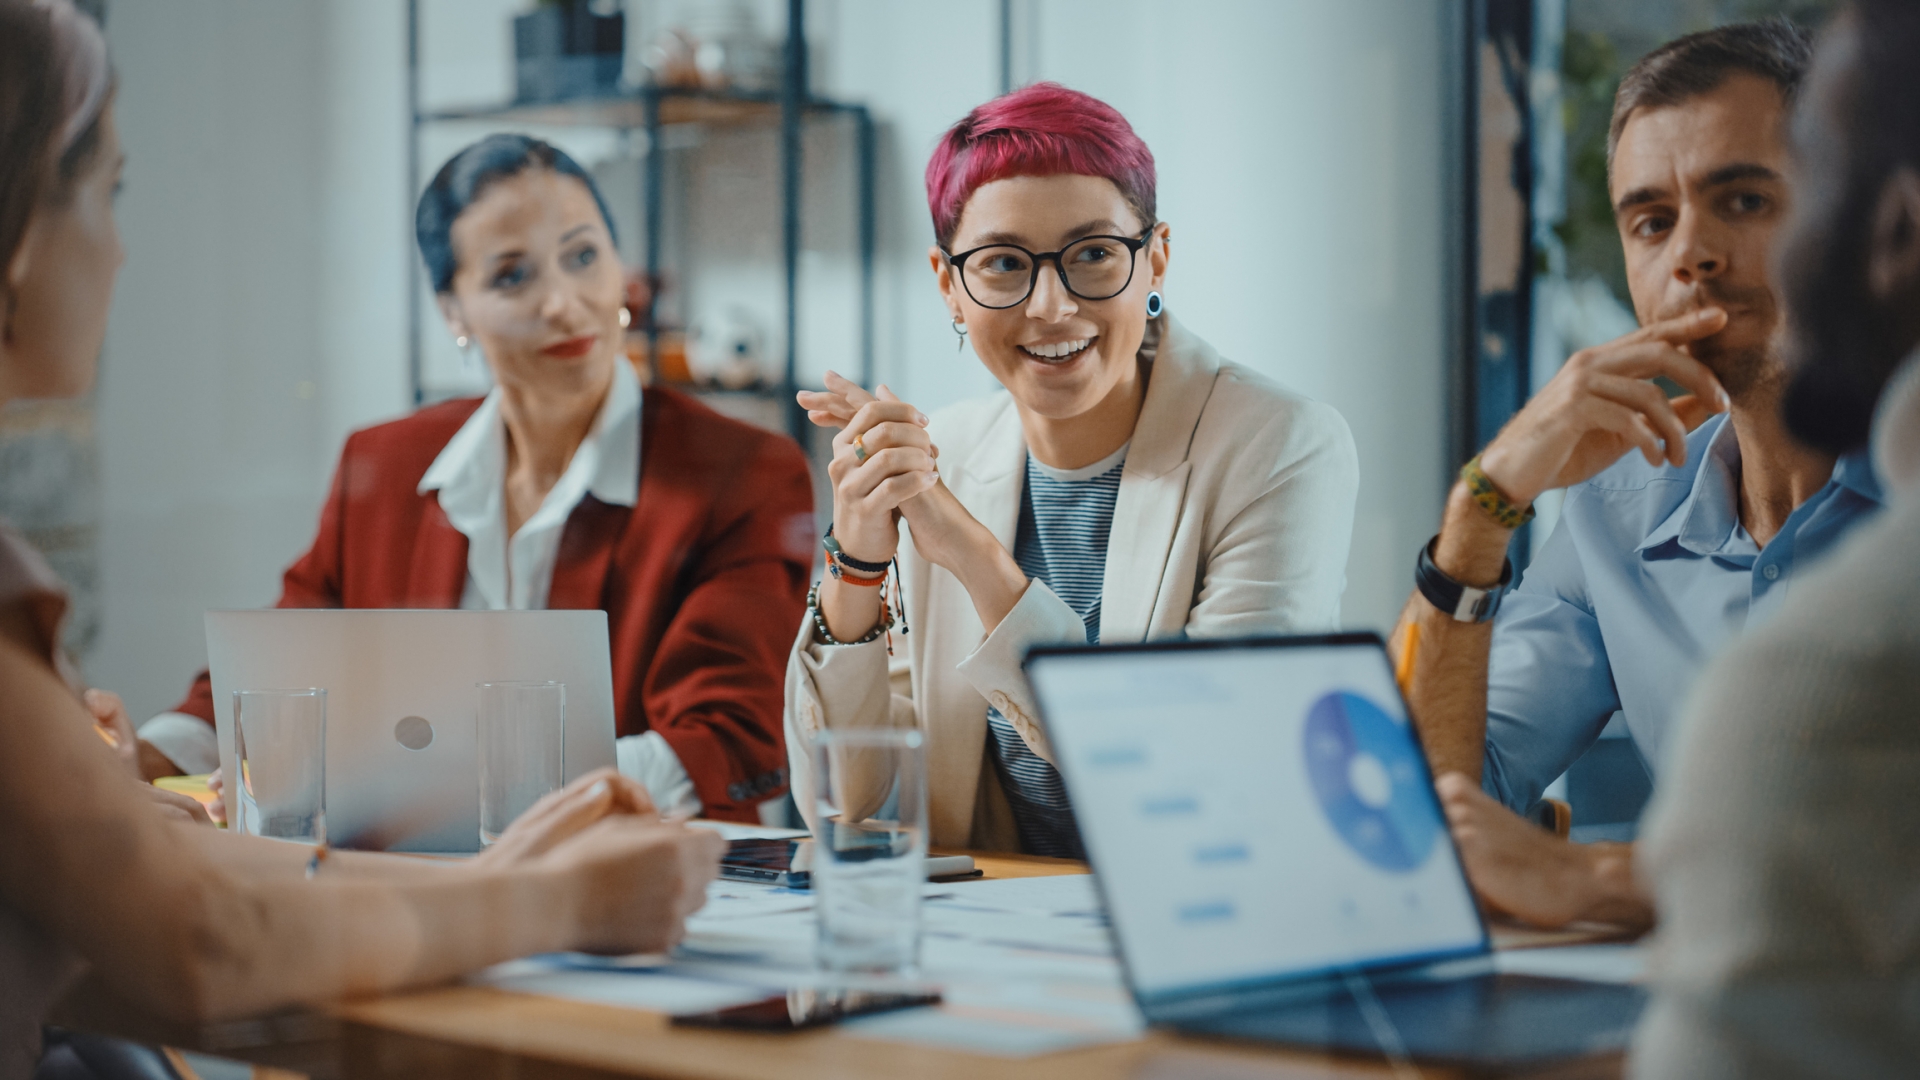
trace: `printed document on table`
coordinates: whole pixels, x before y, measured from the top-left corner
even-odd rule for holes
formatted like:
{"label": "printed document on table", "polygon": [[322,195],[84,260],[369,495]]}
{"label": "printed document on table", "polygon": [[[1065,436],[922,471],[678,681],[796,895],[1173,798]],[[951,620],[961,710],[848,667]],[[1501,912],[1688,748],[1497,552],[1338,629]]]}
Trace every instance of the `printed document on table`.
{"label": "printed document on table", "polygon": [[[847,1036],[956,1048],[983,1054],[1017,1057],[1136,1037],[1145,1029],[1121,977],[1088,876],[957,883],[930,888],[925,906],[920,982],[942,988],[943,1005],[858,1019],[841,1025]],[[751,883],[715,882],[706,908],[688,920],[688,936],[671,957],[600,958],[569,954],[532,958],[495,967],[470,981],[500,989],[671,1013],[701,1011],[754,1001],[796,987],[821,985],[830,978],[813,967],[815,922],[808,893]]]}

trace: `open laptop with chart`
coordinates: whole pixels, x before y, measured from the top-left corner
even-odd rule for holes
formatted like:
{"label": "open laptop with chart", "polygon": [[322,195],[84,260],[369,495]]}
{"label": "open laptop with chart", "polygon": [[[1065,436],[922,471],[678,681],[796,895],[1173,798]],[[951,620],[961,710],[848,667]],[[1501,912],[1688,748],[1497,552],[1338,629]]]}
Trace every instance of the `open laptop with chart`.
{"label": "open laptop with chart", "polygon": [[1376,634],[1036,649],[1026,665],[1105,903],[1133,995],[1148,1020],[1184,1031],[1400,1057],[1505,1065],[1624,1048],[1644,998],[1637,987],[1494,973],[1490,941],[1443,821],[1425,761]]}
{"label": "open laptop with chart", "polygon": [[[615,722],[606,613],[598,610],[519,611],[272,609],[206,612],[205,619],[221,763],[229,777],[233,774],[232,690],[316,687],[326,688],[326,793],[327,837],[336,846],[419,852],[464,853],[480,848],[476,683],[509,681],[556,681],[564,684],[564,778],[615,765]],[[234,820],[233,784],[227,784],[229,820]]]}

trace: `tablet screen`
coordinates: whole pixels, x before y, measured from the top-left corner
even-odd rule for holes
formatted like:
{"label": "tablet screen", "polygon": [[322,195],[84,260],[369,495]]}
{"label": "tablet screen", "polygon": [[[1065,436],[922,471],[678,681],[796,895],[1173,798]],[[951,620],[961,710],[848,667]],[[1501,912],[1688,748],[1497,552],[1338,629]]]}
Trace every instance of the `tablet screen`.
{"label": "tablet screen", "polygon": [[1375,637],[1038,654],[1029,671],[1134,987],[1143,999],[1482,950],[1486,940],[1384,653]]}

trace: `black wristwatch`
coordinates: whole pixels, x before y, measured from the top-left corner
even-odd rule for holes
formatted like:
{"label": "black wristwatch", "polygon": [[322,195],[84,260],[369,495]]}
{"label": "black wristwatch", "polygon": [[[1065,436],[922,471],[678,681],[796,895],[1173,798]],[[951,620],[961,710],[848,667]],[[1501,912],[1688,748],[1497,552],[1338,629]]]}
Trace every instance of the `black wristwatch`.
{"label": "black wristwatch", "polygon": [[1437,534],[1420,552],[1415,571],[1416,586],[1424,597],[1437,608],[1459,622],[1472,623],[1488,622],[1494,618],[1513,579],[1513,567],[1510,559],[1504,561],[1500,579],[1490,590],[1465,585],[1451,578],[1437,567],[1432,558],[1439,538]]}

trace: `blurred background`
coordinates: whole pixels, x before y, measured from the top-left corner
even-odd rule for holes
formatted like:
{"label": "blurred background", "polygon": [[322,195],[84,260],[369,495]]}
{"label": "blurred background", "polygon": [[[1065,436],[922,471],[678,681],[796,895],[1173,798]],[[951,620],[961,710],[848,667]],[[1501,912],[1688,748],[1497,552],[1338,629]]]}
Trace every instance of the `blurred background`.
{"label": "blurred background", "polygon": [[1662,40],[1720,22],[1782,12],[1817,22],[1831,4],[1777,0],[1215,0],[581,0],[109,0],[104,16],[119,78],[118,117],[129,158],[119,214],[129,259],[118,286],[98,391],[82,404],[17,404],[0,417],[0,510],[51,556],[79,599],[68,642],[90,682],[122,691],[137,719],[172,706],[204,660],[202,610],[271,604],[283,569],[309,542],[331,468],[347,432],[444,397],[484,391],[484,372],[462,360],[433,307],[411,235],[412,197],[453,150],[492,130],[528,131],[554,141],[596,171],[614,207],[623,255],[650,301],[628,349],[658,377],[692,385],[724,410],[792,431],[791,390],[832,370],[886,384],[927,410],[995,388],[991,376],[954,341],[930,274],[922,167],[938,135],[973,106],[1011,87],[1052,79],[1108,100],[1129,118],[1157,156],[1160,213],[1174,233],[1168,307],[1226,355],[1340,409],[1354,430],[1363,471],[1344,613],[1348,626],[1386,628],[1409,591],[1411,555],[1434,529],[1449,476],[1572,351],[1632,327],[1605,190],[1604,136],[1614,85],[1630,62]]}

